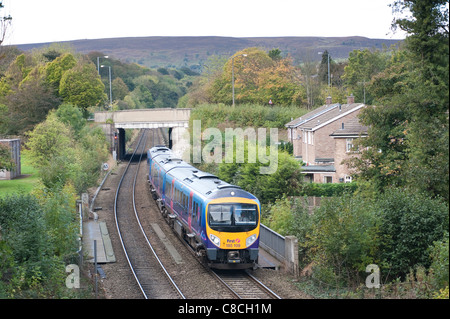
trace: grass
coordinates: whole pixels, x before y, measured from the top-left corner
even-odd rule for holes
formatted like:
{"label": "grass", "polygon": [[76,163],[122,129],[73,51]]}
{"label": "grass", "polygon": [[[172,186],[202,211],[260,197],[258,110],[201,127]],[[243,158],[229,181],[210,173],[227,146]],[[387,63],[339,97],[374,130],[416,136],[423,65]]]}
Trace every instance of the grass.
{"label": "grass", "polygon": [[0,197],[5,197],[6,195],[18,193],[27,193],[31,192],[37,183],[39,179],[38,172],[32,165],[32,163],[25,152],[21,152],[21,170],[22,176],[19,177],[12,180],[0,180]]}

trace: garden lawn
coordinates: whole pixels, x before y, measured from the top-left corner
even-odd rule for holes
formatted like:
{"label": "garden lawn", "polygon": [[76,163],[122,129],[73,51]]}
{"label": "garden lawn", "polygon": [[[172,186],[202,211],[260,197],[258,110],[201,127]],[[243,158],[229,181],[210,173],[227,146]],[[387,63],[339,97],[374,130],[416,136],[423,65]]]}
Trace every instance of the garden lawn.
{"label": "garden lawn", "polygon": [[0,197],[3,197],[9,194],[12,194],[20,192],[27,193],[31,192],[37,183],[39,179],[38,173],[36,169],[31,165],[31,161],[23,151],[21,154],[21,171],[22,175],[12,180],[0,180]]}

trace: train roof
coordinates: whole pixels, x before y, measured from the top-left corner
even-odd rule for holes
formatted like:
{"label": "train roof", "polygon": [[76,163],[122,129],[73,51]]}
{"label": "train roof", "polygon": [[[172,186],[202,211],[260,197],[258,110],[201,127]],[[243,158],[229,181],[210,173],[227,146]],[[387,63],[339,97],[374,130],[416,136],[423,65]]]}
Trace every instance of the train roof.
{"label": "train roof", "polygon": [[164,146],[155,146],[149,150],[150,158],[155,161],[170,175],[174,177],[179,181],[193,190],[201,194],[206,198],[212,199],[222,197],[228,197],[232,196],[256,199],[255,196],[242,189],[238,186],[224,182],[214,175],[200,170],[179,158],[175,157],[171,150]]}

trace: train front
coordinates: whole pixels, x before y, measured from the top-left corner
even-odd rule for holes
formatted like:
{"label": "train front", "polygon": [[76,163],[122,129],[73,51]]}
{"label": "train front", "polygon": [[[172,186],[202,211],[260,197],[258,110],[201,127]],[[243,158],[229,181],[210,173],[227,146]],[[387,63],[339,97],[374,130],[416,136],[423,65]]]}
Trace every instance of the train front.
{"label": "train front", "polygon": [[[206,219],[207,245],[206,249],[210,267],[220,269],[242,269],[254,267],[257,260],[259,248],[260,220],[260,203],[254,196],[246,192],[233,190],[231,192],[232,197],[223,197],[214,199],[209,202],[206,208]],[[246,197],[238,197],[243,194]]]}

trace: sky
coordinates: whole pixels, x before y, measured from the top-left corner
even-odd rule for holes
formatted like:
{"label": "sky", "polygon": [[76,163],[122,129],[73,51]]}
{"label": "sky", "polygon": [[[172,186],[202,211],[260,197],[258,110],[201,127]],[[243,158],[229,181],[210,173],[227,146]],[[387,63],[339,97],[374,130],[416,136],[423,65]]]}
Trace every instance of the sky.
{"label": "sky", "polygon": [[13,20],[4,44],[8,45],[119,37],[164,36],[216,36],[249,37],[306,36],[335,37],[356,36],[383,39],[404,39],[405,35],[400,32],[393,33],[390,28],[393,17],[392,10],[389,5],[395,0],[171,0],[3,0],[4,7],[0,12],[0,16],[12,15]]}

